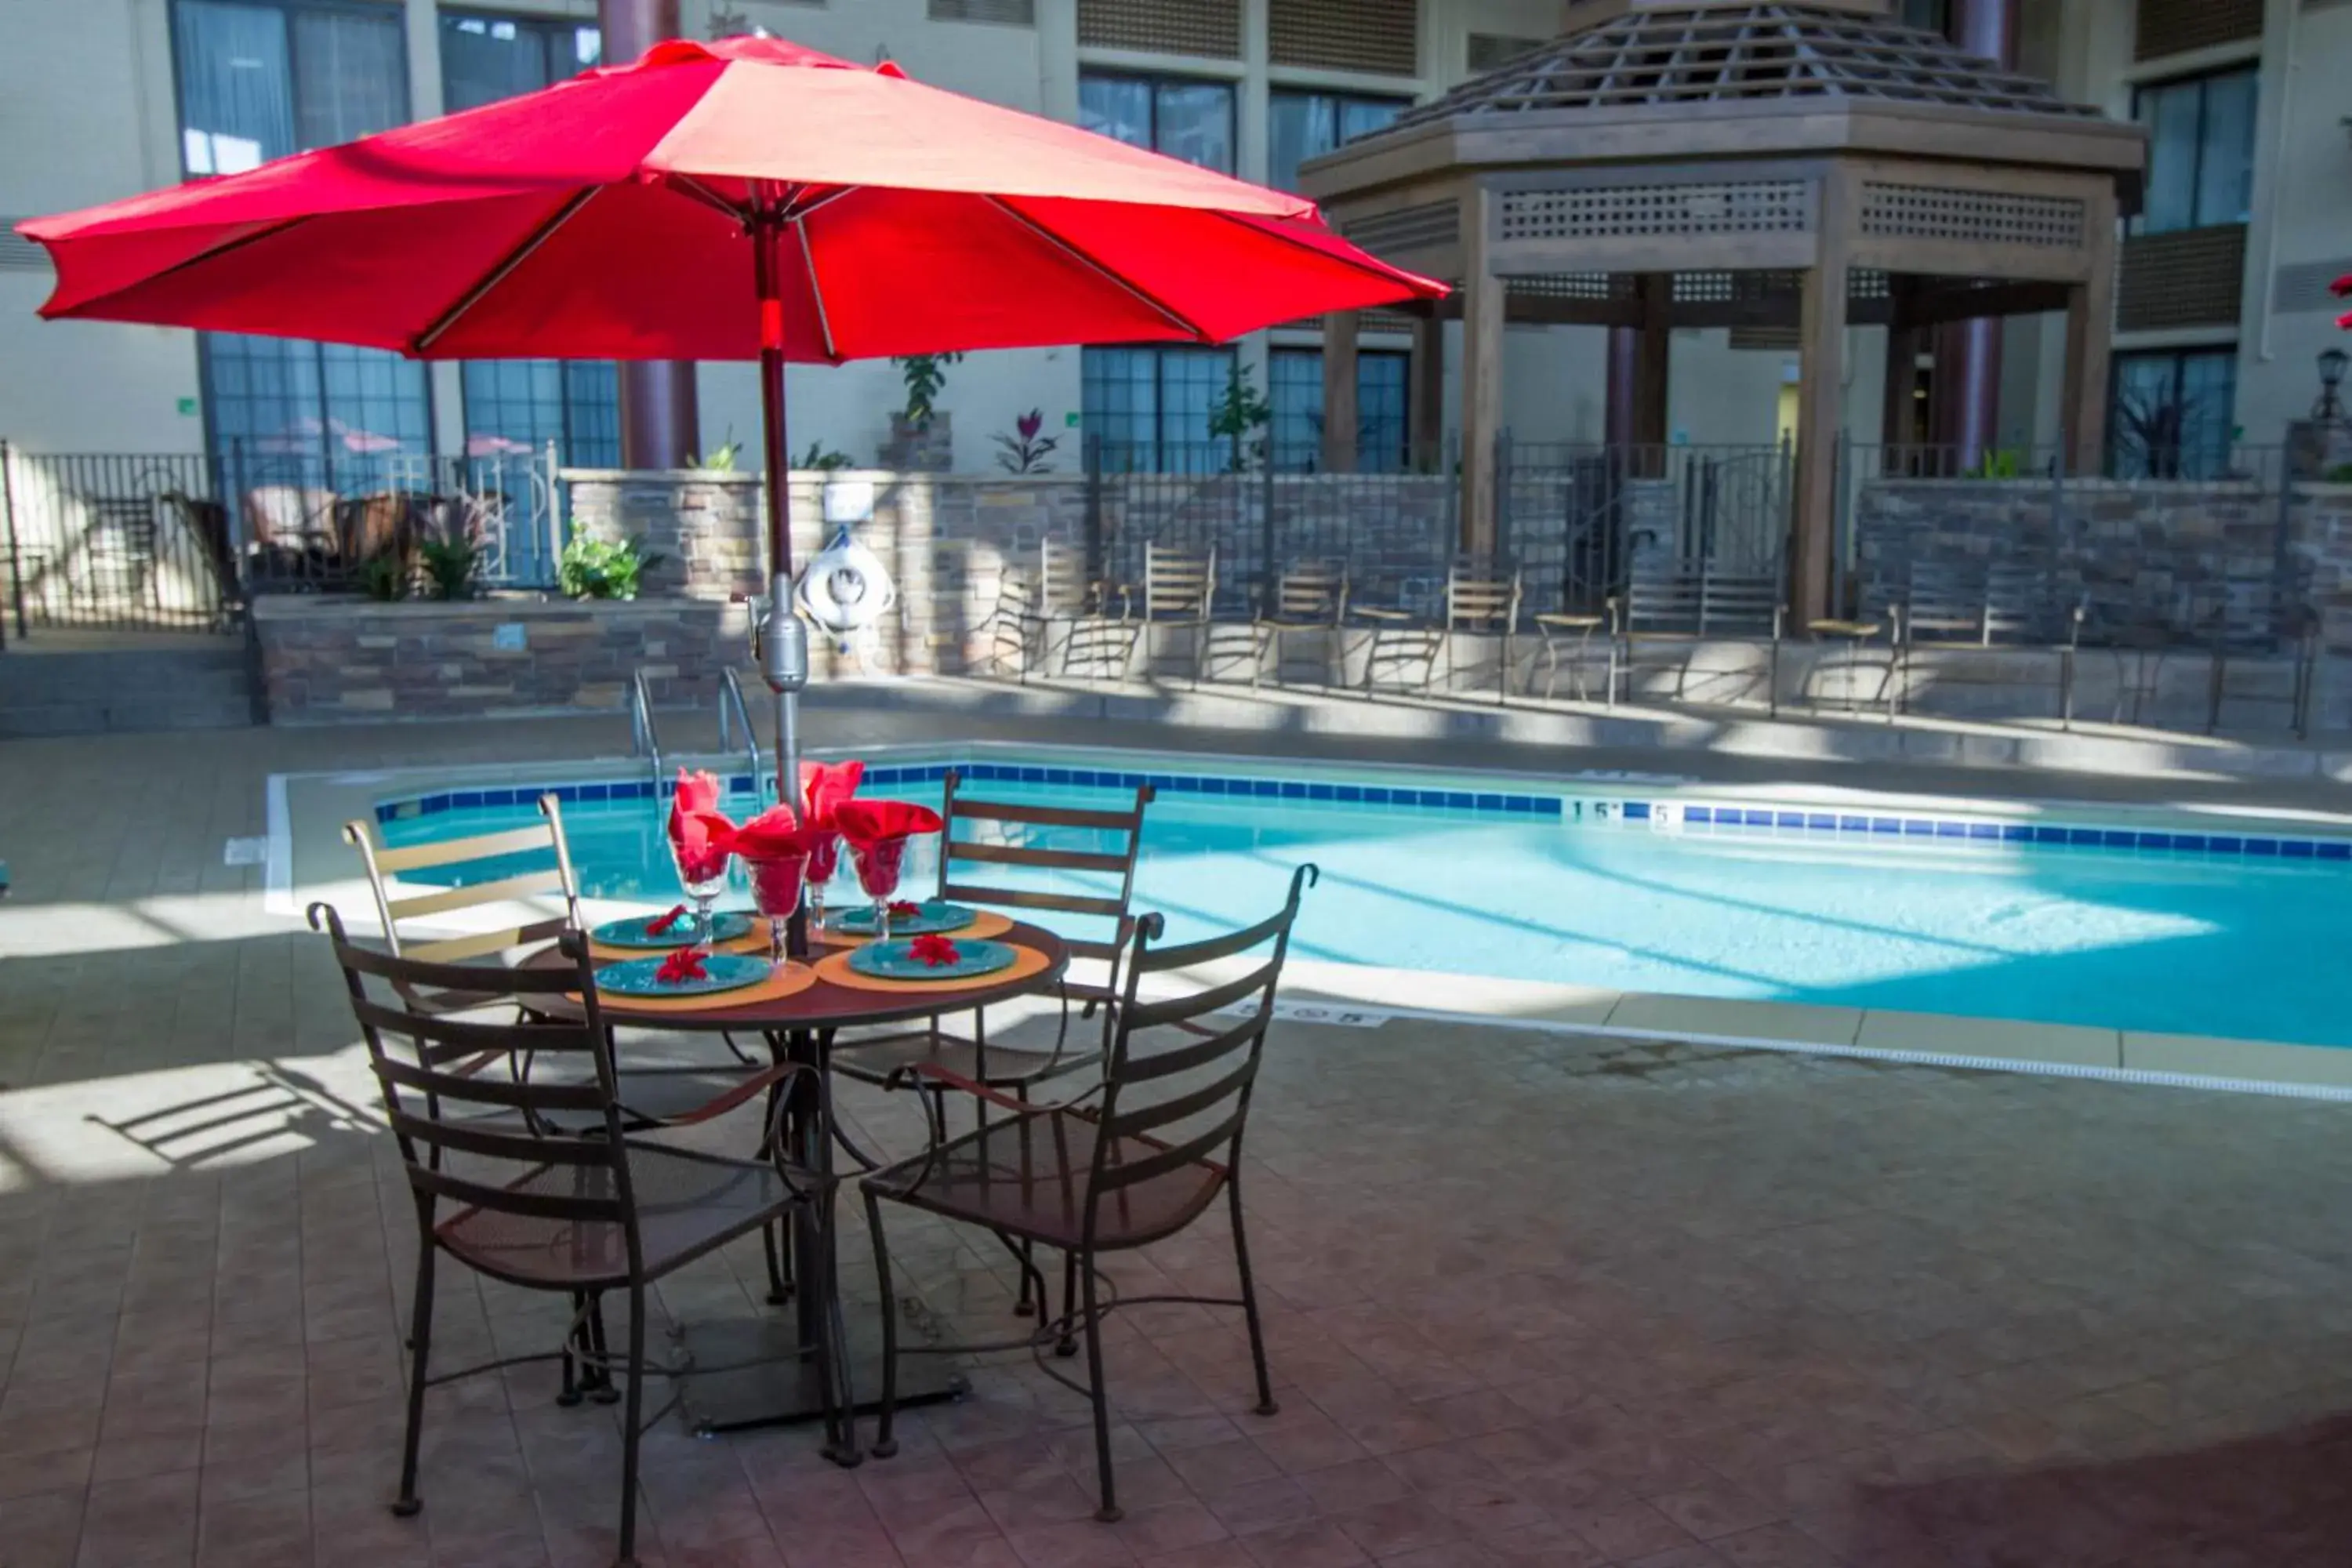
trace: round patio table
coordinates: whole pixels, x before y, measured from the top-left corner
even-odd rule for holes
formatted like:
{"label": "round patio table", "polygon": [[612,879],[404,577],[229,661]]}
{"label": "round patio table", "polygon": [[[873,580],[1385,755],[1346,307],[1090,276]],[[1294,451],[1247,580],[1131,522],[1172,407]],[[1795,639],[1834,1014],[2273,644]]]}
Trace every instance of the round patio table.
{"label": "round patio table", "polygon": [[[1054,988],[1067,972],[1067,943],[1049,931],[1018,922],[988,939],[1035,951],[1045,958],[1045,967],[1008,979],[983,977],[970,984],[936,984],[882,992],[840,984],[819,976],[814,984],[789,996],[731,1005],[723,993],[697,1008],[669,1004],[657,1012],[607,1004],[604,1016],[609,1024],[699,1033],[760,1033],[775,1060],[828,1069],[833,1037],[840,1029],[920,1022],[993,1005]],[[821,1416],[824,1400],[819,1371],[799,1356],[800,1347],[816,1342],[828,1303],[815,1291],[794,1289],[795,1321],[788,1327],[772,1320],[698,1326],[685,1332],[689,1363],[737,1367],[758,1362],[754,1373],[690,1402],[696,1426],[705,1434],[804,1421]],[[815,1097],[794,1094],[787,1101],[783,1135],[792,1158],[804,1169],[830,1173],[835,1133]],[[878,1334],[851,1331],[852,1392],[879,1387]],[[953,1396],[962,1385],[942,1366],[913,1384],[901,1375],[900,1405]],[[795,1226],[793,1236],[795,1279],[807,1282],[826,1278],[812,1227]],[[565,963],[552,949],[531,959],[533,964]],[[849,948],[831,947],[811,963]]]}

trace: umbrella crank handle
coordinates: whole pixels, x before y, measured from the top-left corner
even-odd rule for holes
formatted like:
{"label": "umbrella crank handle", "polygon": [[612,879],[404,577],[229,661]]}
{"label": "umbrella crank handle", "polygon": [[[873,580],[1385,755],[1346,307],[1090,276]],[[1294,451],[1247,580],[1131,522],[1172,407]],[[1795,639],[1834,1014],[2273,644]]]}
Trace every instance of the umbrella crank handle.
{"label": "umbrella crank handle", "polygon": [[809,682],[809,652],[806,626],[791,610],[789,580],[779,579],[770,595],[737,596],[749,607],[754,658],[768,686],[778,695],[804,691]]}

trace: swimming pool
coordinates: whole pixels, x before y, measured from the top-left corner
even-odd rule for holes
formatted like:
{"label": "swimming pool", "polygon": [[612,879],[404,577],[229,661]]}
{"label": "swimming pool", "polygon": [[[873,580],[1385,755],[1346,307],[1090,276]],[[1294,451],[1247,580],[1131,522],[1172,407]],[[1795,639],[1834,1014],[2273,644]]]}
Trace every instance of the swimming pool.
{"label": "swimming pool", "polygon": [[[2352,1047],[2352,1012],[2341,1005],[2342,954],[2352,939],[2352,837],[2324,826],[2231,818],[2097,816],[1991,803],[1932,805],[1840,794],[1808,800],[1622,778],[1569,781],[1122,753],[967,748],[877,760],[866,793],[938,803],[946,767],[961,765],[974,793],[1013,800],[1100,805],[1149,778],[1154,784],[1137,906],[1165,912],[1176,941],[1248,922],[1277,904],[1292,866],[1312,858],[1325,874],[1303,914],[1295,949],[1302,956],[1385,967],[1681,995],[1808,1003],[2189,1035]],[[593,898],[663,902],[676,899],[654,786],[641,776],[566,784],[565,820],[585,892]],[[530,816],[538,784],[404,793],[377,801],[380,831],[394,844],[475,831]],[[734,810],[749,810],[748,779],[738,779]]]}

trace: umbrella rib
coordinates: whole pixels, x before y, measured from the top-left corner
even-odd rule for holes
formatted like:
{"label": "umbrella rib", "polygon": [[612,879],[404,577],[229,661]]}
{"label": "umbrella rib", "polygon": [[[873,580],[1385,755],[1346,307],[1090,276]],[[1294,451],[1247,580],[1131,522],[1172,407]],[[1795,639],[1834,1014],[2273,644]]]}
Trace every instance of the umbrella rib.
{"label": "umbrella rib", "polygon": [[748,208],[740,207],[730,202],[698,178],[691,174],[671,174],[666,176],[667,182],[691,197],[740,223],[749,221],[751,214]]}
{"label": "umbrella rib", "polygon": [[[1371,273],[1375,270],[1348,258],[1333,255],[1268,225],[1255,222],[1235,214],[1219,211],[1214,215],[1235,226],[1276,240],[1285,245],[1356,271]],[[1372,260],[1377,263],[1380,259],[1373,256]]]}
{"label": "umbrella rib", "polygon": [[838,363],[840,358],[814,258],[812,243],[805,224],[795,219],[793,226],[803,258],[804,267],[819,328],[827,358]]}
{"label": "umbrella rib", "polygon": [[1200,342],[1213,343],[1218,341],[1213,335],[1170,306],[1009,204],[1003,197],[991,195],[982,199],[1066,255],[1160,315],[1170,322]]}
{"label": "umbrella rib", "polygon": [[[136,281],[134,287],[145,287],[248,246],[281,234],[310,220],[313,215],[304,214],[279,220],[212,246],[198,254],[176,262]],[[118,294],[125,290],[116,289],[109,292]]]}
{"label": "umbrella rib", "polygon": [[425,353],[480,301],[505,282],[513,272],[573,217],[604,186],[589,186],[573,193],[556,211],[540,224],[488,273],[471,286],[453,305],[411,340],[410,353],[420,355]]}

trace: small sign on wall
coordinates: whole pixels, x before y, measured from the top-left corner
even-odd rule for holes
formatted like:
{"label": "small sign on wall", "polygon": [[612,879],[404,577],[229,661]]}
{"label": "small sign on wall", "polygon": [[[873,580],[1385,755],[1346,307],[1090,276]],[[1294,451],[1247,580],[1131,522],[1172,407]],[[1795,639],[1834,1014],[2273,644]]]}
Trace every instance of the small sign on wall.
{"label": "small sign on wall", "polygon": [[492,645],[495,651],[511,652],[525,651],[528,646],[527,628],[523,623],[504,623],[494,627]]}
{"label": "small sign on wall", "polygon": [[176,401],[176,411],[179,416],[192,417],[198,414],[199,405],[197,398],[191,396],[181,396]]}

